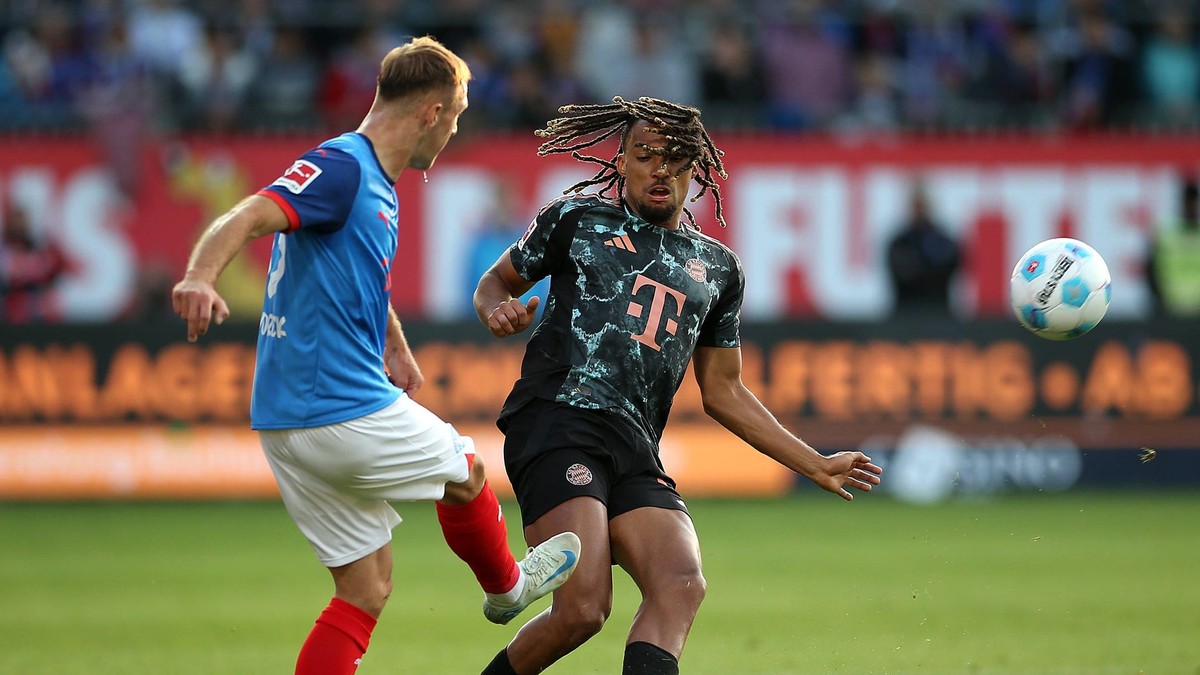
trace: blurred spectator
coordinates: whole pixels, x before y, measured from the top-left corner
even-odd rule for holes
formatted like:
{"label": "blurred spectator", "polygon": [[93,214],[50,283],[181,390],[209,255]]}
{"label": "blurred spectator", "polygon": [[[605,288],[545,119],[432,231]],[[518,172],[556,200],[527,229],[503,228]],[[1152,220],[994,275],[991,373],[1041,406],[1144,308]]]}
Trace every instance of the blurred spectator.
{"label": "blurred spectator", "polygon": [[48,4],[36,10],[31,31],[27,34],[19,30],[10,36],[6,44],[10,65],[16,74],[29,108],[28,122],[34,127],[49,129],[78,127],[80,120],[76,113],[75,100],[77,93],[88,80],[91,58],[85,47],[75,38],[76,18],[64,5]]}
{"label": "blurred spectator", "polygon": [[960,247],[932,217],[924,185],[915,185],[910,196],[910,210],[899,232],[890,240],[887,250],[888,270],[893,283],[895,303],[894,311],[898,313],[950,313],[949,289],[952,278],[959,267],[961,258]]}
{"label": "blurred spectator", "polygon": [[68,270],[68,261],[62,250],[55,242],[38,237],[25,209],[10,202],[4,212],[3,235],[0,239],[0,293],[4,297],[0,307],[0,323],[14,324],[49,320],[53,318],[54,310],[50,295],[55,282]]}
{"label": "blurred spectator", "polygon": [[318,63],[308,52],[303,33],[297,29],[280,27],[275,35],[271,54],[258,70],[249,88],[242,122],[250,128],[286,130],[313,129],[318,118],[316,108],[320,74]]}
{"label": "blurred spectator", "polygon": [[678,21],[657,8],[639,10],[636,15],[627,8],[608,8],[598,7],[584,15],[576,57],[576,64],[585,86],[598,99],[606,101],[618,94],[626,98],[653,96],[688,104],[700,104],[699,67],[688,43],[684,40]]}
{"label": "blurred spectator", "polygon": [[843,131],[887,132],[896,130],[900,124],[900,115],[897,102],[897,92],[894,84],[889,61],[882,55],[875,53],[868,53],[859,60],[854,71],[856,79],[855,84],[856,94],[853,103],[841,117],[838,126]]}
{"label": "blurred spectator", "polygon": [[816,9],[808,3],[795,3],[789,5],[786,13],[781,16],[763,16],[759,30],[770,99],[769,113],[772,125],[780,129],[808,129],[822,126],[844,110],[850,99],[851,73],[848,49],[837,39],[838,33],[825,33],[819,23]]}
{"label": "blurred spectator", "polygon": [[1183,317],[1200,317],[1200,188],[1195,177],[1189,177],[1182,186],[1179,219],[1162,227],[1153,243],[1148,263],[1148,282],[1158,310],[1169,315]]}
{"label": "blurred spectator", "polygon": [[509,126],[512,115],[510,108],[510,84],[507,71],[499,55],[488,42],[482,39],[469,39],[457,51],[470,67],[472,75],[470,87],[470,104],[472,111],[460,120],[460,130],[473,131],[485,125],[503,128]]}
{"label": "blurred spectator", "polygon": [[239,37],[230,29],[211,24],[207,29],[203,46],[183,56],[179,71],[179,80],[184,96],[183,125],[188,128],[212,131],[229,131],[236,125],[250,85],[257,73],[257,64],[254,57],[239,44]]}
{"label": "blurred spectator", "polygon": [[700,104],[699,70],[696,58],[679,29],[679,22],[664,12],[654,11],[640,17],[635,26],[632,51],[621,56],[630,61],[628,76],[620,88],[610,93],[630,97],[652,96],[690,105]]}
{"label": "blurred spectator", "polygon": [[271,7],[276,3],[271,0],[241,0],[236,4],[235,15],[230,20],[230,24],[237,27],[241,36],[241,42],[247,52],[258,64],[265,60],[273,50],[275,30],[275,21],[271,14]]}
{"label": "blurred spectator", "polygon": [[581,12],[573,61],[573,68],[578,74],[584,86],[597,100],[606,101],[615,95],[620,94],[632,67],[637,67],[626,57],[633,50],[633,20],[627,8],[617,6],[609,7],[593,3]]}
{"label": "blurred spectator", "polygon": [[985,110],[978,106],[972,108],[973,115],[1007,127],[1042,126],[1048,122],[1047,108],[1052,104],[1057,92],[1052,65],[1033,27],[1027,24],[1016,24],[999,30],[998,43],[987,50],[979,73],[969,84],[971,99],[991,107]]}
{"label": "blurred spectator", "polygon": [[182,2],[175,0],[137,0],[129,12],[127,30],[134,53],[147,61],[155,73],[170,78],[176,77],[184,57],[203,47],[203,24],[199,16]]}
{"label": "blurred spectator", "polygon": [[385,34],[378,27],[368,26],[359,29],[350,45],[335,55],[332,62],[325,72],[320,86],[319,105],[326,128],[333,129],[355,128],[365,115],[374,100],[379,64],[391,47],[386,41]]}
{"label": "blurred spectator", "polygon": [[[435,37],[450,49],[459,52],[470,42],[481,39],[483,30],[482,21],[490,4],[487,0],[436,0],[438,2],[414,3],[415,21],[418,25],[418,34],[427,33]],[[424,9],[418,9],[422,4]]]}
{"label": "blurred spectator", "polygon": [[715,27],[702,61],[700,78],[705,124],[714,123],[724,126],[759,127],[766,121],[763,113],[767,99],[767,85],[761,60],[745,29],[737,23],[725,21]]}
{"label": "blurred spectator", "polygon": [[1187,125],[1196,123],[1197,99],[1200,94],[1200,55],[1197,51],[1190,21],[1186,13],[1181,7],[1171,6],[1158,20],[1156,32],[1150,39],[1143,58],[1142,76],[1144,81],[1149,105],[1155,122],[1170,125]]}
{"label": "blurred spectator", "polygon": [[555,0],[541,0],[535,13],[534,36],[544,59],[554,69],[566,67],[574,72],[573,56],[575,52],[579,29],[578,13],[566,3]]}
{"label": "blurred spectator", "polygon": [[93,136],[103,151],[120,190],[126,195],[134,195],[140,183],[141,153],[157,97],[146,61],[131,50],[123,23],[112,23],[107,28],[103,43],[97,48],[86,84],[78,89],[76,101],[81,117],[87,121]]}
{"label": "blurred spectator", "polygon": [[585,102],[595,100],[576,76],[569,59],[556,59],[546,53],[539,59],[529,64],[530,69],[525,75],[530,78],[537,78],[536,82],[529,83],[528,86],[540,86],[541,91],[540,102],[537,96],[530,94],[521,94],[519,90],[514,92],[518,99],[533,100],[542,105],[540,119],[526,128],[531,129],[540,128],[549,120],[557,116],[558,107],[569,102]]}
{"label": "blurred spectator", "polygon": [[550,99],[550,91],[543,85],[541,72],[533,62],[523,62],[515,65],[508,73],[509,86],[507,91],[508,99],[505,105],[508,127],[521,130],[532,130],[540,128],[545,122],[553,117],[558,106],[578,100],[569,96],[576,92],[563,92],[564,98]]}
{"label": "blurred spectator", "polygon": [[965,82],[968,65],[968,40],[962,29],[962,23],[955,20],[943,3],[916,3],[900,33],[901,58],[897,76],[901,97],[901,108],[908,123],[920,127],[930,127],[951,121],[950,110],[957,102]]}
{"label": "blurred spectator", "polygon": [[28,36],[19,32],[14,32],[9,34],[0,47],[0,119],[5,119],[12,126],[24,126],[27,122],[29,107],[22,75],[17,69],[21,66],[19,53],[23,47],[29,45]]}
{"label": "blurred spectator", "polygon": [[483,9],[483,15],[475,17],[480,26],[480,38],[487,42],[502,61],[506,63],[527,62],[533,58],[538,49],[540,36],[537,31],[537,11],[530,8],[528,3],[510,1],[504,2],[488,2]]}
{"label": "blurred spectator", "polygon": [[359,108],[370,39],[395,45],[404,35],[433,34],[460,53],[472,52],[478,76],[468,128],[527,128],[546,106],[566,101],[595,102],[650,93],[704,106],[710,126],[802,130],[985,130],[1000,127],[1100,130],[1139,122],[1175,127],[1200,125],[1200,59],[1193,29],[1200,9],[1196,2],[1131,3],[1118,0],[949,0],[837,2],[833,0],[704,0],[687,4],[679,0],[492,0],[344,0],[242,0],[234,4],[188,0],[25,0],[0,4],[0,129],[76,130],[91,119],[80,116],[79,91],[114,76],[113,25],[124,24],[128,55],[121,60],[150,70],[150,93],[139,101],[154,112],[146,124],[160,128],[313,131],[324,122],[335,126]]}
{"label": "blurred spectator", "polygon": [[1093,130],[1130,120],[1130,105],[1134,88],[1133,65],[1129,35],[1098,9],[1082,13],[1078,22],[1076,45],[1066,64],[1064,115],[1068,127],[1077,130]]}

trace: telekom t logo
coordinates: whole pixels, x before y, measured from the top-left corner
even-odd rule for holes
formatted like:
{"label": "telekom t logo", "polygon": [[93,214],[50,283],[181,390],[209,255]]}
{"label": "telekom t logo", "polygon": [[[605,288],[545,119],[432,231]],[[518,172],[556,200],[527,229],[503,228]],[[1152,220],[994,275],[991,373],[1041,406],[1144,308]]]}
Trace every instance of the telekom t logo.
{"label": "telekom t logo", "polygon": [[[639,274],[634,281],[633,293],[636,295],[643,286],[652,286],[654,290],[648,313],[645,317],[647,321],[644,331],[639,334],[631,334],[631,338],[657,351],[662,350],[656,339],[660,324],[670,336],[675,334],[678,328],[679,311],[685,306],[686,294]],[[668,296],[672,297],[676,302],[675,318],[667,318],[663,321],[665,302]],[[645,307],[639,303],[631,301],[627,310],[628,315],[642,318]]]}

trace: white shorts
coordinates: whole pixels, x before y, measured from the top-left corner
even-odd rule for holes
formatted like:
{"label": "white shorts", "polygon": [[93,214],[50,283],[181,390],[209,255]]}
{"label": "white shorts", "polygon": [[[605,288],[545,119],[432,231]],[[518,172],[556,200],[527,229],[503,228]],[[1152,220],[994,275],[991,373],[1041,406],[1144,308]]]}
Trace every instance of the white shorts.
{"label": "white shorts", "polygon": [[259,431],[261,444],[275,477],[286,509],[316,552],[318,559],[328,567],[338,567],[358,560],[387,544],[401,519],[387,501],[441,500],[447,482],[465,482],[470,474],[466,455],[475,453],[472,441],[404,394],[397,401],[382,410],[357,419],[321,427]]}

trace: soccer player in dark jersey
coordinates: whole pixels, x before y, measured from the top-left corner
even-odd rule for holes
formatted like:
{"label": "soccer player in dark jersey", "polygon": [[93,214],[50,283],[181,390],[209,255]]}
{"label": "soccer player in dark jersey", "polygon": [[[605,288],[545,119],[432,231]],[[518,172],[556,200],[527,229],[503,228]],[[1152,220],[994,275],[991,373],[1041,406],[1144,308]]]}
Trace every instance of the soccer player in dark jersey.
{"label": "soccer player in dark jersey", "polygon": [[484,615],[493,622],[504,624],[535,599],[550,592],[570,576],[580,549],[574,533],[562,532],[533,550],[518,565],[509,550],[505,520],[471,441],[410,398],[424,382],[390,303],[390,267],[397,248],[397,177],[405,168],[428,169],[456,131],[458,119],[467,106],[468,67],[460,57],[427,36],[393,49],[382,61],[375,101],[358,129],[329,140],[300,157],[275,182],[239,203],[207,228],[193,250],[186,274],[173,290],[174,309],[185,319],[190,342],[229,315],[213,284],[234,255],[257,236],[274,236],[259,332],[250,415],[287,510],[333,578],[334,595],[301,648],[295,670],[298,675],[346,675],[355,672],[392,588],[392,530],[401,520],[388,501],[436,500],[438,518],[449,547],[467,563],[485,592]]}
{"label": "soccer player in dark jersey", "polygon": [[[504,405],[497,423],[505,433],[505,463],[520,505],[526,539],[533,544],[566,529],[580,534],[583,552],[573,579],[555,592],[552,607],[528,622],[484,670],[484,675],[538,673],[600,631],[612,604],[612,563],[624,567],[639,587],[643,598],[627,638],[623,674],[678,674],[678,661],[705,590],[698,539],[684,503],[658,457],[658,443],[689,361],[693,362],[706,413],[761,452],[845,500],[854,498],[847,488],[869,491],[880,482],[881,469],[860,451],[823,455],[786,430],[742,383],[739,323],[744,277],[738,257],[724,244],[701,233],[685,204],[692,180],[715,196],[717,221],[725,225],[716,178],[725,176],[721,155],[702,126],[697,109],[647,97],[629,102],[618,97],[609,105],[566,106],[538,135],[546,139],[538,154],[567,152],[602,165],[595,176],[565,191],[570,194],[546,205],[524,234],[481,279],[473,299],[480,320],[499,338],[528,329],[540,299],[519,300],[533,282],[549,275],[551,284],[543,318],[529,339],[520,376]],[[584,155],[579,151],[616,136],[620,148],[610,161]],[[584,188],[599,185],[598,194],[581,193]]]}

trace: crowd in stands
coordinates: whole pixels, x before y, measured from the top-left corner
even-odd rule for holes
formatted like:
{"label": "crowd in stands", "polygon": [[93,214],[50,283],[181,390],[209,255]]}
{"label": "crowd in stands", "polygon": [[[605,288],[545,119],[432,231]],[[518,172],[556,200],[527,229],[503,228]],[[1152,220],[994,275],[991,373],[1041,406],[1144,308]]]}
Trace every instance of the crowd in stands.
{"label": "crowd in stands", "polygon": [[474,72],[467,127],[521,131],[537,128],[563,103],[606,101],[614,95],[652,95],[702,106],[710,128],[782,131],[998,130],[1085,131],[1101,128],[1174,129],[1196,127],[1200,105],[1200,56],[1195,28],[1198,6],[1188,0],[504,0],[10,0],[0,6],[0,131],[59,131],[104,124],[116,134],[147,128],[165,131],[330,131],[355,125],[371,101],[379,60],[388,49],[412,35],[432,34],[466,57]]}

